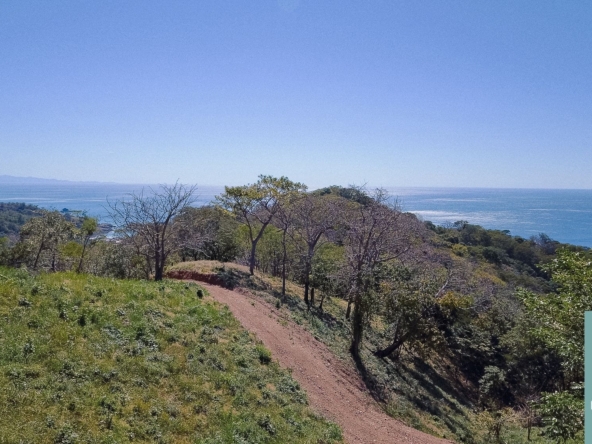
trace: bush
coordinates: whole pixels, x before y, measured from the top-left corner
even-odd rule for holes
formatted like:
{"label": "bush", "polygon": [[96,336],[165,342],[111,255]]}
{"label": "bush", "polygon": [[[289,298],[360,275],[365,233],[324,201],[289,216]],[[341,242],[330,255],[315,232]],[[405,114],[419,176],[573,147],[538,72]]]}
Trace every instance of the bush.
{"label": "bush", "polygon": [[542,417],[543,423],[546,427],[545,434],[552,439],[566,441],[569,439],[574,439],[583,428],[584,424],[584,412],[582,399],[575,396],[568,392],[558,392],[554,393],[547,393],[543,395],[540,402],[537,407],[537,411]]}
{"label": "bush", "polygon": [[267,364],[271,362],[271,352],[263,346],[261,345],[257,345],[256,348],[260,362],[263,364]]}

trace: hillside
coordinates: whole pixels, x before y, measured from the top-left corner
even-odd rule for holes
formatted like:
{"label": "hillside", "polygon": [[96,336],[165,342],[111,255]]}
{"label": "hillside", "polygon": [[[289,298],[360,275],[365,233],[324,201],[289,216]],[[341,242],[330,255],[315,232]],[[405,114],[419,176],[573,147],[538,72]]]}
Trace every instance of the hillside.
{"label": "hillside", "polygon": [[17,238],[20,228],[24,225],[26,221],[33,217],[41,215],[41,211],[39,207],[22,203],[0,203],[0,238],[5,237]]}
{"label": "hillside", "polygon": [[[554,437],[576,443],[582,435],[581,404],[583,373],[583,307],[592,307],[588,287],[591,250],[559,243],[542,234],[525,238],[459,221],[440,227],[403,212],[384,190],[330,188],[319,193],[308,193],[305,186],[283,177],[260,176],[258,183],[224,189],[217,206],[187,207],[193,188],[162,186],[154,196],[132,196],[133,202],[118,201],[121,210],[116,239],[98,238],[69,222],[65,215],[52,211],[25,224],[14,246],[3,240],[0,262],[39,273],[77,270],[111,278],[160,280],[168,267],[169,277],[199,280],[248,293],[281,311],[284,320],[299,324],[326,345],[365,386],[385,412],[415,428],[435,436],[469,444],[495,442],[553,442]],[[341,421],[345,431],[355,422]],[[250,317],[262,317],[266,321],[266,314],[255,312]]]}
{"label": "hillside", "polygon": [[201,298],[204,290],[195,285],[175,282],[154,283],[116,280],[64,273],[31,275],[20,270],[0,269],[0,442],[106,443],[110,442],[211,443],[249,442],[272,443],[329,443],[342,441],[339,429],[311,412],[307,405],[307,397],[294,380],[272,360],[270,353],[242,328],[226,308]]}
{"label": "hillside", "polygon": [[[489,442],[487,429],[489,419],[478,414],[478,386],[464,375],[461,369],[455,368],[451,358],[436,355],[430,348],[409,350],[396,359],[380,359],[373,352],[382,342],[380,325],[376,325],[367,335],[367,344],[362,351],[363,364],[355,364],[348,350],[350,330],[345,317],[346,303],[338,298],[325,298],[322,311],[314,307],[309,309],[302,299],[302,287],[292,282],[287,284],[287,298],[281,299],[281,279],[262,273],[249,276],[247,267],[241,265],[211,261],[195,261],[175,264],[168,269],[167,276],[178,279],[193,279],[238,291],[252,298],[252,305],[256,304],[260,318],[269,320],[262,304],[276,308],[276,322],[285,325],[284,319],[304,327],[314,338],[327,346],[347,369],[357,374],[385,413],[416,429],[438,437],[460,442],[473,443]],[[510,423],[505,435],[507,442],[520,443],[528,441],[524,431],[519,429],[520,418],[516,416]],[[534,428],[531,442],[542,443],[552,443],[540,435],[541,430]],[[258,321],[249,319],[248,325]]]}
{"label": "hillside", "polygon": [[205,283],[212,298],[227,305],[245,328],[254,333],[272,352],[282,366],[292,369],[292,375],[307,392],[311,407],[343,428],[345,441],[350,444],[389,444],[403,442],[418,444],[445,444],[451,441],[442,440],[418,431],[387,415],[374,400],[357,371],[335,356],[333,352],[315,336],[291,319],[288,312],[245,290],[232,291]]}

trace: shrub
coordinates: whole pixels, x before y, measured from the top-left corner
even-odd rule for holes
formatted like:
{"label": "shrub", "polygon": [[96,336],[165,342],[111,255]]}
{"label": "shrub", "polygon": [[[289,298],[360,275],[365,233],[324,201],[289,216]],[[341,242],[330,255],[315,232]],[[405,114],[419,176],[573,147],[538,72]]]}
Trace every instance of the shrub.
{"label": "shrub", "polygon": [[267,364],[271,362],[271,352],[263,346],[261,345],[257,345],[256,348],[260,362],[263,364]]}

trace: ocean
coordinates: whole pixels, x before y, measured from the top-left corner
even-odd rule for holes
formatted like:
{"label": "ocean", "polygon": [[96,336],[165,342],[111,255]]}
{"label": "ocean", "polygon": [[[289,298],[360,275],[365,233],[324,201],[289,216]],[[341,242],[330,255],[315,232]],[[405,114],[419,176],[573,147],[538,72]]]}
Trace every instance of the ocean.
{"label": "ocean", "polygon": [[[463,220],[491,229],[509,230],[511,234],[528,238],[533,235],[544,233],[558,241],[592,248],[592,190],[509,189],[453,188],[389,188],[389,192],[397,199],[403,210],[414,213],[424,220],[442,224]],[[109,222],[107,200],[123,199],[127,194],[141,191],[143,187],[147,190],[149,186],[120,184],[50,182],[46,183],[12,183],[0,182],[0,202],[23,202],[49,209],[85,210],[88,215],[98,217],[103,222]],[[207,205],[224,187],[204,186],[199,188],[195,205]]]}

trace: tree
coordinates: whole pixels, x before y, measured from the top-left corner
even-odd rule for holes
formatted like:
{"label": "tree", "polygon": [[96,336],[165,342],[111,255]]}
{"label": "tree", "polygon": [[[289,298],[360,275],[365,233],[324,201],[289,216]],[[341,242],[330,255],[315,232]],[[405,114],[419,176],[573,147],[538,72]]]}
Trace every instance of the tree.
{"label": "tree", "polygon": [[47,211],[43,210],[41,216],[29,219],[23,226],[20,231],[20,239],[15,251],[20,252],[31,265],[34,270],[43,265],[43,266],[56,272],[59,258],[60,247],[73,237],[75,230],[75,225],[67,221],[58,211]]}
{"label": "tree", "polygon": [[173,185],[161,185],[158,190],[149,189],[147,194],[143,189],[139,194],[131,193],[125,198],[112,202],[108,201],[110,217],[118,228],[119,235],[128,241],[135,247],[137,252],[145,258],[148,271],[154,269],[154,277],[156,281],[162,280],[166,261],[170,254],[180,248],[175,236],[175,231],[180,229],[176,219],[181,213],[193,203],[196,186],[190,186],[177,183]]}
{"label": "tree", "polygon": [[206,246],[214,241],[216,233],[219,229],[216,211],[213,207],[202,207],[198,208],[192,207],[186,207],[176,218],[175,240],[180,248],[179,254],[184,262],[188,256],[196,260],[205,254]]}
{"label": "tree", "polygon": [[329,195],[322,195],[308,194],[294,203],[293,208],[293,223],[290,231],[292,238],[296,241],[296,245],[302,246],[301,256],[303,264],[304,299],[307,305],[314,303],[314,297],[309,302],[309,286],[310,288],[313,259],[318,249],[324,244],[323,237],[328,230],[336,225],[339,219],[343,205],[342,199]]}
{"label": "tree", "polygon": [[8,265],[10,256],[10,250],[8,237],[0,237],[0,265]]}
{"label": "tree", "polygon": [[251,247],[249,259],[249,266],[250,274],[253,275],[256,261],[256,247],[266,228],[279,210],[283,198],[289,193],[306,189],[303,184],[290,181],[287,177],[276,178],[271,176],[261,175],[256,183],[243,186],[225,187],[225,193],[216,197],[218,205],[233,214],[240,222],[246,226]]}
{"label": "tree", "polygon": [[82,271],[82,267],[85,253],[88,246],[92,237],[96,232],[98,227],[98,223],[97,218],[85,217],[82,223],[80,230],[80,234],[82,238],[82,250],[76,272],[80,273]]}
{"label": "tree", "polygon": [[273,222],[279,229],[282,234],[282,297],[285,298],[286,288],[286,269],[288,260],[287,245],[287,238],[288,230],[292,228],[294,222],[296,210],[296,203],[305,196],[304,192],[306,188],[304,185],[301,190],[297,190],[287,193],[283,196]]}
{"label": "tree", "polygon": [[575,435],[582,427],[582,391],[584,372],[584,313],[592,309],[592,262],[581,253],[564,250],[558,250],[557,256],[552,262],[541,267],[551,274],[552,279],[558,286],[558,293],[544,295],[522,290],[517,293],[524,303],[527,314],[538,321],[532,333],[556,352],[561,359],[565,380],[563,390],[555,393],[543,393],[538,409],[548,429],[549,434],[564,440]]}
{"label": "tree", "polygon": [[418,265],[414,267],[398,264],[394,266],[382,266],[384,276],[380,285],[380,295],[383,319],[388,325],[390,344],[386,347],[376,351],[375,356],[384,357],[398,353],[403,345],[414,342],[420,342],[425,345],[434,343],[440,336],[436,318],[439,313],[438,306],[450,283],[450,267],[436,267],[425,258],[420,258]]}
{"label": "tree", "polygon": [[346,259],[345,272],[351,287],[348,306],[348,315],[352,302],[354,307],[352,322],[352,339],[350,349],[354,358],[359,359],[359,348],[362,340],[364,328],[373,307],[371,298],[376,276],[375,271],[379,265],[391,261],[405,253],[410,247],[410,243],[416,224],[412,224],[412,218],[402,213],[399,208],[397,202],[393,202],[387,192],[382,189],[377,189],[367,204],[356,204],[351,206],[346,217],[345,253]]}
{"label": "tree", "polygon": [[557,294],[538,294],[523,290],[519,291],[518,295],[524,303],[526,310],[530,317],[538,321],[533,333],[542,340],[562,358],[564,371],[570,382],[581,382],[583,378],[584,352],[584,312],[592,310],[592,262],[581,253],[564,250],[559,250],[556,258],[550,263],[542,267],[551,274],[552,280],[559,286]]}
{"label": "tree", "polygon": [[537,411],[541,416],[546,429],[545,434],[551,438],[563,443],[570,439],[574,439],[584,428],[584,411],[582,399],[580,397],[566,391],[561,392],[549,393],[544,393],[540,401],[537,405]]}
{"label": "tree", "polygon": [[315,288],[321,290],[321,295],[318,308],[322,311],[325,298],[329,295],[342,294],[347,293],[347,291],[344,292],[340,285],[342,283],[339,279],[339,270],[343,261],[343,247],[331,242],[323,244],[318,250],[312,263],[311,284],[311,301],[313,300],[312,293]]}

